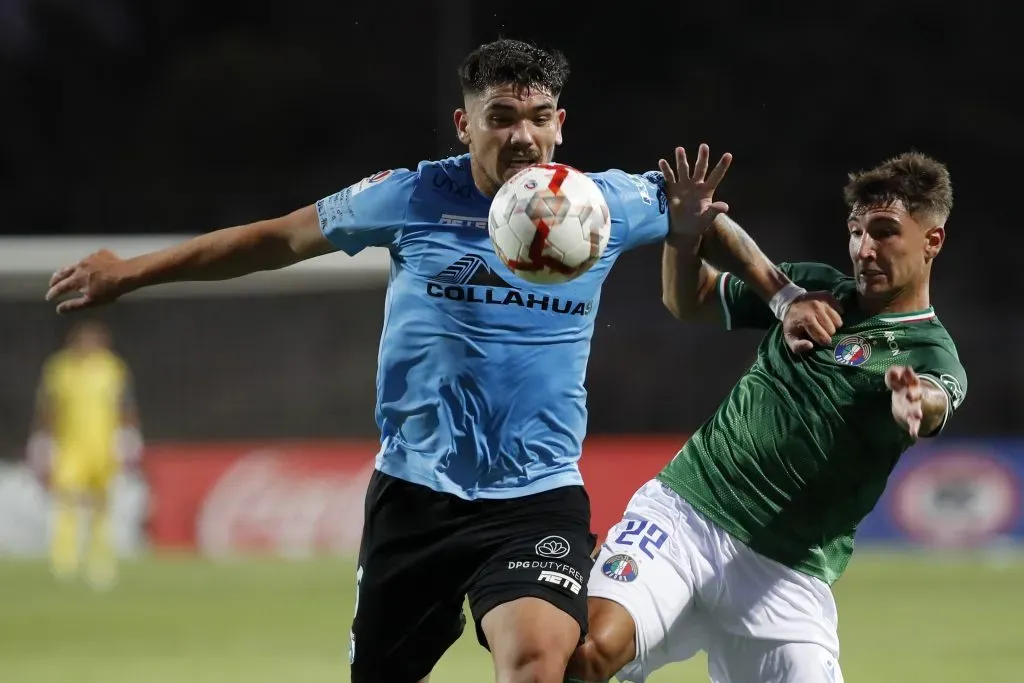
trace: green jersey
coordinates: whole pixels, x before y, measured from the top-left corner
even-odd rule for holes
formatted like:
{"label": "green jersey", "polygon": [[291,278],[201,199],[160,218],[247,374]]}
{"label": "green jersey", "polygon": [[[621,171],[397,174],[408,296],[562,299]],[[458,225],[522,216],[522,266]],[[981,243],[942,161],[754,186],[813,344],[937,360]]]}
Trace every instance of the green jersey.
{"label": "green jersey", "polygon": [[768,329],[753,363],[708,422],[703,424],[659,475],[659,479],[725,531],[763,555],[831,584],[843,573],[853,552],[855,529],[876,504],[899,457],[914,441],[891,414],[891,396],[883,377],[891,365],[911,366],[922,378],[942,388],[949,398],[946,418],[963,402],[968,383],[954,344],[932,309],[913,313],[868,316],[858,313],[855,281],[830,266],[811,263],[782,264],[781,268],[793,282],[810,290],[830,290],[843,305],[843,324],[829,347],[798,355],[789,351],[781,327],[765,303],[743,282],[727,273],[719,275],[717,287],[726,327]]}

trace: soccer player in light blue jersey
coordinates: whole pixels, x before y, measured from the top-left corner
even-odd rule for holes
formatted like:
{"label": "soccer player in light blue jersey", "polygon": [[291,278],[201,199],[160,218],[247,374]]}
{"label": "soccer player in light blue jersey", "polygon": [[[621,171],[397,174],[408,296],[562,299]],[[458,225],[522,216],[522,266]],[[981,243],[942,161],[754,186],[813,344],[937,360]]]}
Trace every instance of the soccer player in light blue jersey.
{"label": "soccer player in light blue jersey", "polygon": [[[566,115],[557,100],[570,71],[565,57],[515,40],[500,40],[474,50],[459,68],[465,103],[453,113],[456,132],[469,154],[421,163],[414,169],[382,170],[287,216],[212,232],[162,251],[123,260],[103,250],[55,273],[47,299],[77,292],[56,307],[62,313],[109,302],[134,289],[168,281],[225,279],[284,266],[339,250],[352,255],[372,246],[389,250],[391,263],[379,357],[376,415],[382,439],[367,497],[350,652],[353,683],[422,681],[464,628],[463,601],[468,595],[479,641],[492,651],[497,681],[561,682],[569,658],[587,630],[586,589],[595,539],[590,530],[590,507],[578,466],[586,425],[585,372],[603,283],[618,256],[635,247],[664,240],[668,227],[661,173],[637,175],[618,170],[591,174],[608,201],[612,221],[610,242],[600,261],[575,281],[555,287],[537,287],[515,277],[494,255],[487,232],[488,206],[499,187],[522,167],[552,160]],[[785,283],[752,275],[736,266],[767,300]],[[757,254],[748,262],[767,263]]]}

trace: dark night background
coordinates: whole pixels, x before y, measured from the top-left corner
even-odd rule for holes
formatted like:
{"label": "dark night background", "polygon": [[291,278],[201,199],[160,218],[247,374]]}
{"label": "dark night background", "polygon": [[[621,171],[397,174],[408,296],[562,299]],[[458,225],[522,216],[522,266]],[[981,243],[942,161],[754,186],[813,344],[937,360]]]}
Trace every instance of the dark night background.
{"label": "dark night background", "polygon": [[[731,150],[736,161],[719,195],[733,206],[733,214],[776,261],[812,259],[848,266],[841,190],[847,173],[913,148],[943,159],[953,174],[955,205],[933,282],[933,304],[957,343],[971,383],[968,398],[949,433],[996,435],[1019,433],[1024,334],[1013,197],[1017,196],[1022,147],[1017,93],[1024,78],[1018,29],[996,2],[945,4],[916,1],[866,4],[736,3],[617,4],[613,17],[575,2],[548,6],[506,2],[367,3],[161,0],[5,0],[0,3],[0,236],[192,234],[292,211],[374,172],[460,151],[450,115],[460,98],[454,69],[473,46],[504,34],[562,48],[574,69],[561,103],[569,111],[559,159],[588,170],[648,170],[676,146],[709,142],[714,155]],[[136,376],[147,433],[153,439],[374,435],[372,392],[384,290],[126,302],[103,312]],[[660,307],[658,246],[624,255],[605,286],[589,373],[591,432],[689,432],[706,417],[753,357],[757,336],[683,326]],[[68,326],[40,298],[36,299],[0,299],[0,451],[10,456],[25,442],[38,366]]]}

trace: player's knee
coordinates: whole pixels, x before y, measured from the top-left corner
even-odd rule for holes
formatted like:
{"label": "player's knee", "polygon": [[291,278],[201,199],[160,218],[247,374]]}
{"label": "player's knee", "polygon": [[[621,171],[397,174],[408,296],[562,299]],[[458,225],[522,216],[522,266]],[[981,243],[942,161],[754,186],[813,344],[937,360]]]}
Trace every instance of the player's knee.
{"label": "player's knee", "polygon": [[523,647],[497,671],[497,683],[563,683],[566,667],[567,655],[537,643],[535,646],[527,646]]}
{"label": "player's knee", "polygon": [[632,618],[626,610],[615,602],[599,599],[591,599],[589,615],[590,627],[585,642],[578,647],[571,657],[567,670],[568,677],[575,680],[600,682],[608,680],[635,658],[635,627]]}
{"label": "player's knee", "polygon": [[529,634],[522,634],[512,642],[497,648],[499,655],[495,651],[496,678],[499,683],[563,683],[568,661],[578,637],[578,629],[570,640],[567,634],[547,629],[547,632],[535,631]]}
{"label": "player's knee", "polygon": [[585,642],[579,646],[572,656],[566,671],[568,678],[575,680],[599,683],[607,681],[613,677],[631,658],[622,656],[622,648],[620,644],[615,643],[588,636]]}
{"label": "player's knee", "polygon": [[481,622],[483,633],[493,656],[498,683],[562,683],[568,660],[579,640],[580,628],[575,618],[546,600],[533,597],[525,597],[502,604],[487,611]]}

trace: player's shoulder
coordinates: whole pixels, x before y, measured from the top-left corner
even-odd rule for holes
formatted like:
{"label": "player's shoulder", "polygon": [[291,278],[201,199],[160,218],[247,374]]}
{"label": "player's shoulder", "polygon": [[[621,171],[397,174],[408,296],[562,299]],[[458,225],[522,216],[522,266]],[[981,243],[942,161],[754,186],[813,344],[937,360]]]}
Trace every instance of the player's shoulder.
{"label": "player's shoulder", "polygon": [[125,374],[128,370],[128,365],[125,359],[119,354],[113,351],[107,351],[107,360],[108,366],[112,372],[115,372],[119,374]]}
{"label": "player's shoulder", "polygon": [[351,201],[364,208],[382,204],[391,204],[403,198],[410,198],[419,181],[418,171],[405,168],[392,168],[375,171],[336,193],[317,202],[316,207],[323,217],[325,212],[337,213]]}
{"label": "player's shoulder", "polygon": [[471,169],[470,154],[467,153],[458,155],[436,159],[419,161],[415,172],[422,174],[441,173],[451,174],[452,173],[469,173]]}
{"label": "player's shoulder", "polygon": [[460,155],[438,159],[421,161],[417,167],[415,181],[419,195],[429,204],[446,204],[451,203],[462,204],[484,198],[475,187],[469,153]]}
{"label": "player's shoulder", "polygon": [[855,286],[853,278],[833,266],[818,262],[785,262],[779,264],[780,269],[796,284],[808,290],[826,290],[836,292],[840,292],[846,288]]}
{"label": "player's shoulder", "polygon": [[898,344],[907,344],[909,348],[909,363],[917,372],[937,380],[948,392],[956,408],[962,403],[967,392],[968,374],[952,336],[938,318],[932,311],[930,316],[917,320],[910,320],[898,323],[904,334],[894,342]]}
{"label": "player's shoulder", "polygon": [[903,328],[905,335],[914,340],[916,348],[922,353],[944,356],[949,356],[959,362],[960,358],[958,349],[952,335],[932,309],[924,313],[908,315],[905,320],[899,320],[899,326]]}
{"label": "player's shoulder", "polygon": [[603,171],[586,173],[602,191],[609,203],[619,203],[627,207],[636,207],[645,211],[655,208],[662,214],[667,211],[667,198],[665,194],[665,182],[663,174],[659,171],[648,171],[640,173],[633,173],[620,169],[611,169]]}
{"label": "player's shoulder", "polygon": [[428,184],[437,183],[438,187],[442,183],[441,179],[446,178],[455,182],[464,183],[472,178],[471,162],[469,153],[455,156],[438,159],[420,161],[414,172],[416,176],[417,181]]}

